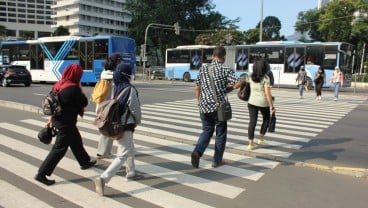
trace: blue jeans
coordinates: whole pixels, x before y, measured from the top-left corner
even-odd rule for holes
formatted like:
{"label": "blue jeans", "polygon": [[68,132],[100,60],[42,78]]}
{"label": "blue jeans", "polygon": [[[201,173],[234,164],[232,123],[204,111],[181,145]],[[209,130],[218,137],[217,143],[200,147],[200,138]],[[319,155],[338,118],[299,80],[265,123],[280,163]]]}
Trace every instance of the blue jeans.
{"label": "blue jeans", "polygon": [[300,84],[298,86],[299,94],[302,98],[303,95],[304,85]]}
{"label": "blue jeans", "polygon": [[340,86],[340,82],[336,82],[332,84],[335,84],[333,85],[334,89],[334,97],[337,98],[338,98],[338,95]]}
{"label": "blue jeans", "polygon": [[213,135],[215,128],[216,130],[215,145],[215,149],[213,158],[213,162],[218,163],[222,161],[223,155],[224,154],[227,137],[227,121],[218,121],[217,116],[217,112],[214,112],[210,113],[201,113],[200,116],[202,123],[202,132],[200,135],[194,150],[195,151],[199,152],[199,153],[201,157],[208,146],[210,142],[210,140]]}

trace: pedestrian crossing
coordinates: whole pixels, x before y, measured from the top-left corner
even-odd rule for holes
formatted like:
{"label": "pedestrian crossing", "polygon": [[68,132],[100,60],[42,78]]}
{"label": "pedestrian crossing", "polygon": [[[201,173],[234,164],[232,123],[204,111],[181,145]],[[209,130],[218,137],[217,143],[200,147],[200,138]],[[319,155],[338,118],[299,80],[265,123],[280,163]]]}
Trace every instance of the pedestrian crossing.
{"label": "pedestrian crossing", "polygon": [[[194,169],[190,163],[190,154],[201,131],[201,124],[195,99],[188,100],[147,104],[142,106],[143,122],[135,131],[136,164],[136,170],[146,177],[138,181],[126,181],[123,170],[107,184],[105,192],[108,197],[98,197],[94,190],[93,180],[107,168],[112,159],[99,160],[96,167],[82,171],[70,151],[60,163],[51,178],[56,180],[56,184],[48,187],[34,180],[33,178],[39,166],[48,153],[51,147],[40,143],[37,138],[38,131],[45,125],[47,118],[42,116],[34,118],[25,118],[15,122],[0,122],[0,155],[1,173],[0,184],[3,188],[0,195],[0,206],[5,207],[65,207],[65,203],[70,207],[216,207],[220,204],[231,204],[233,200],[245,195],[247,190],[247,184],[256,183],[269,171],[278,166],[279,162],[252,156],[246,152],[247,138],[247,128],[249,120],[246,103],[237,99],[236,94],[230,94],[229,98],[233,109],[233,117],[228,123],[228,140],[224,157],[226,164],[217,168],[211,168],[211,160],[214,153],[213,141],[201,159],[199,169]],[[266,134],[266,144],[252,151],[259,154],[265,154],[276,157],[287,158],[291,156],[293,152],[301,148],[323,131],[341,119],[366,99],[362,97],[348,96],[342,96],[338,102],[325,100],[317,101],[312,98],[300,99],[294,98],[289,94],[281,92],[275,93],[277,116],[276,132]],[[94,118],[95,112],[86,112],[84,117],[78,124],[87,151],[91,156],[95,155],[99,138],[99,134],[91,122]],[[260,130],[261,116],[257,125],[256,131]],[[31,188],[22,188],[22,184],[28,184]],[[13,200],[16,193],[18,200]]]}

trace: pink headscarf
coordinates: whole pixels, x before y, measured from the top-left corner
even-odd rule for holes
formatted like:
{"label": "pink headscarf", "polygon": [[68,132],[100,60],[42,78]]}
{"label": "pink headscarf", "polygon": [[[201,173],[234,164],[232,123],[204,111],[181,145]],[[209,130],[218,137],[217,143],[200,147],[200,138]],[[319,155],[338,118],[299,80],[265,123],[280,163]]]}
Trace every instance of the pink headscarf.
{"label": "pink headscarf", "polygon": [[[79,83],[83,74],[83,70],[80,65],[76,64],[69,64],[65,69],[62,74],[62,78],[58,82],[54,84],[53,89],[56,93],[58,93],[62,91],[64,89],[71,86],[75,86],[79,85]],[[82,110],[78,114],[82,117],[84,113],[84,109],[80,109]]]}

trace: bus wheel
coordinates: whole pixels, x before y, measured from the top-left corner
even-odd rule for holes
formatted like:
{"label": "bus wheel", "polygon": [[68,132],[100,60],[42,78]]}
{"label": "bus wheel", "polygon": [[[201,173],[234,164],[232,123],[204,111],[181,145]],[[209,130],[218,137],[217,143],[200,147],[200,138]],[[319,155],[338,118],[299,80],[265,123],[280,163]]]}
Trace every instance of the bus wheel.
{"label": "bus wheel", "polygon": [[184,73],[183,77],[183,81],[188,82],[192,81],[191,80],[190,74],[187,72],[185,73]]}

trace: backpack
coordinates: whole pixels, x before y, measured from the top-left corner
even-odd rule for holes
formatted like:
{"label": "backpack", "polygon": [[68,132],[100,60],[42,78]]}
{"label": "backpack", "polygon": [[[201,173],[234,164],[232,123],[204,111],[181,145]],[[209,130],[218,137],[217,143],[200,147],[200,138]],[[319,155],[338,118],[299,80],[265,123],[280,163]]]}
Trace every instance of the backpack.
{"label": "backpack", "polygon": [[250,96],[251,91],[250,90],[250,85],[248,81],[244,80],[242,82],[241,80],[240,88],[237,94],[239,99],[243,100],[244,101],[248,101]]}
{"label": "backpack", "polygon": [[57,93],[52,90],[42,99],[41,103],[41,107],[43,111],[44,115],[53,116],[61,115],[61,111],[62,111],[61,105]]}
{"label": "backpack", "polygon": [[119,110],[119,104],[118,102],[119,98],[131,87],[127,87],[115,98],[104,101],[99,104],[97,111],[97,115],[93,123],[98,129],[101,134],[112,139],[119,139],[123,133],[123,131],[125,127],[122,123],[121,120],[121,116]]}
{"label": "backpack", "polygon": [[112,80],[100,79],[99,79],[92,91],[91,98],[92,101],[97,104],[101,103],[101,102],[106,100],[108,96],[110,91],[111,81]]}

